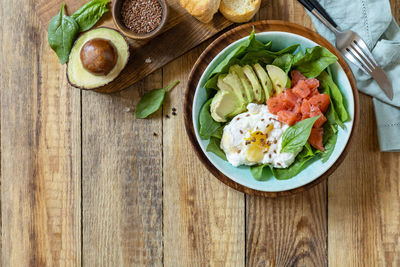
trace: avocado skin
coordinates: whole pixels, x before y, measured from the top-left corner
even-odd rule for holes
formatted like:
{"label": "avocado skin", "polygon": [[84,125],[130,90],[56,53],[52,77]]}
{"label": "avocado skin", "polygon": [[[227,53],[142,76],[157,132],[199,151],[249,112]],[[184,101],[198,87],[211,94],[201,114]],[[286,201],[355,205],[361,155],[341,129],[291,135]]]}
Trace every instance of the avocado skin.
{"label": "avocado skin", "polygon": [[[102,91],[102,88],[106,86],[116,80],[119,76],[119,75],[126,67],[130,57],[130,48],[128,40],[121,32],[115,29],[108,27],[98,27],[98,28],[90,30],[83,34],[86,34],[92,31],[99,29],[104,29],[111,30],[116,32],[123,37],[124,41],[128,48],[127,53],[127,58],[123,68],[120,71],[117,77],[114,79],[100,86],[92,88],[86,88],[83,86],[76,84],[72,82],[69,76],[68,70],[70,62],[70,60],[67,62],[66,67],[67,70],[66,73],[67,80],[70,85],[78,89],[90,91],[102,92],[106,93],[109,91]],[[82,35],[76,39],[72,47],[73,50],[73,48],[79,40]]]}

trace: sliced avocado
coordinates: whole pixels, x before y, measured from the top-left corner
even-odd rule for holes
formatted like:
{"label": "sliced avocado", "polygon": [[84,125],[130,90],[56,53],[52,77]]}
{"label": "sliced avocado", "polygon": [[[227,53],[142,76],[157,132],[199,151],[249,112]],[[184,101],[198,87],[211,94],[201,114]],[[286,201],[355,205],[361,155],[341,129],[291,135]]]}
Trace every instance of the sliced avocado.
{"label": "sliced avocado", "polygon": [[244,73],[250,82],[252,86],[253,92],[258,103],[260,103],[264,102],[265,98],[265,94],[257,77],[256,74],[251,66],[247,65],[243,67],[243,69]]}
{"label": "sliced avocado", "polygon": [[222,78],[222,81],[231,87],[235,93],[235,94],[240,101],[241,102],[245,104],[245,105],[248,104],[247,100],[247,96],[245,92],[245,90],[239,78],[236,74],[237,73],[229,73],[229,74]]}
{"label": "sliced avocado", "polygon": [[278,94],[284,90],[288,82],[288,77],[286,73],[280,68],[276,66],[272,65],[267,65],[266,68],[269,75],[271,79],[275,92]]}
{"label": "sliced avocado", "polygon": [[267,73],[261,65],[257,63],[253,67],[257,75],[258,79],[259,79],[264,90],[265,96],[265,100],[269,99],[273,94],[274,93],[273,88],[272,82],[271,82],[270,78]]}
{"label": "sliced avocado", "polygon": [[127,64],[129,57],[129,46],[125,38],[117,31],[113,29],[104,27],[88,31],[79,37],[75,42],[70,53],[67,69],[67,77],[70,84],[75,87],[83,89],[96,89],[109,83],[115,79],[121,72]]}
{"label": "sliced avocado", "polygon": [[210,107],[211,115],[214,120],[220,122],[226,122],[228,117],[231,117],[236,115],[242,112],[241,109],[241,104],[238,99],[233,92],[226,91],[222,90],[219,90],[212,100]]}
{"label": "sliced avocado", "polygon": [[250,103],[255,101],[255,98],[252,87],[250,82],[245,75],[243,69],[238,65],[233,65],[235,66],[231,66],[229,72],[232,73],[236,73],[236,74],[239,78],[243,86],[245,93],[247,97],[247,102]]}
{"label": "sliced avocado", "polygon": [[[217,86],[220,90],[233,92],[236,93],[234,89],[234,88],[224,81],[224,80],[228,74],[221,74],[218,76],[217,85]],[[241,94],[242,93],[238,94],[241,95]]]}
{"label": "sliced avocado", "polygon": [[[230,92],[234,94],[238,100],[241,107],[241,109],[238,109],[237,115],[238,114],[246,110],[247,103],[245,99],[246,99],[243,95],[241,83],[236,80],[239,79],[230,74],[222,74],[218,77],[217,86],[217,87],[221,90]],[[237,83],[241,86],[235,86],[236,82]]]}

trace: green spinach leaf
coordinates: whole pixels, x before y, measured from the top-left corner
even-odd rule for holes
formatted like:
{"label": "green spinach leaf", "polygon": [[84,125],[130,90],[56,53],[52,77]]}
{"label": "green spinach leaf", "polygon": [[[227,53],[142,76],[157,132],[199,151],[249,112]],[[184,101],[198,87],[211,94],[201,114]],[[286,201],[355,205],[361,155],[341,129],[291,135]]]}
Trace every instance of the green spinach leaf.
{"label": "green spinach leaf", "polygon": [[319,76],[323,70],[324,70],[330,65],[337,62],[337,57],[324,47],[317,46],[312,48],[307,48],[305,55],[301,52],[300,56],[296,55],[294,59],[293,66],[298,70],[305,76],[308,78],[313,78]]}
{"label": "green spinach leaf", "polygon": [[250,171],[252,175],[256,180],[261,181],[265,181],[269,179],[271,175],[268,174],[268,173],[270,169],[269,168],[265,168],[269,166],[270,165],[266,164],[264,165],[258,165],[252,166],[250,167]]}
{"label": "green spinach leaf", "polygon": [[225,154],[220,147],[220,142],[221,140],[215,137],[211,137],[208,145],[206,149],[207,152],[211,152],[218,156],[219,157],[226,161],[227,159]]}
{"label": "green spinach leaf", "polygon": [[78,24],[80,29],[80,32],[86,31],[93,27],[103,15],[105,13],[109,11],[108,7],[107,9],[107,4],[111,1],[109,0],[90,0],[92,1],[88,2],[84,5],[71,16]]}
{"label": "green spinach leaf", "polygon": [[325,123],[324,128],[324,138],[323,142],[325,149],[321,156],[322,162],[326,162],[330,157],[334,150],[337,141],[338,133],[337,135],[338,129],[337,125],[334,125],[329,123]]}
{"label": "green spinach leaf", "polygon": [[64,14],[65,3],[63,4],[60,11],[58,15],[54,16],[50,21],[48,29],[48,42],[50,46],[56,53],[62,65],[68,61],[70,52],[74,41],[79,31],[79,26],[74,19]]}
{"label": "green spinach leaf", "polygon": [[177,85],[180,81],[175,81],[167,86],[167,87],[159,89],[155,89],[148,92],[143,96],[137,105],[136,108],[135,114],[137,119],[143,119],[147,117],[157,111],[162,105],[164,101],[166,93],[172,88]]}
{"label": "green spinach leaf", "polygon": [[280,68],[285,71],[286,75],[289,72],[292,66],[294,56],[291,54],[287,53],[277,57],[272,63],[272,65],[274,65]]}
{"label": "green spinach leaf", "polygon": [[330,97],[331,101],[331,106],[333,106],[333,110],[337,113],[339,118],[340,118],[341,122],[345,122],[349,119],[349,115],[345,107],[344,103],[344,99],[342,94],[340,90],[333,80],[331,76],[326,72],[324,70],[318,77],[324,90],[327,92]]}
{"label": "green spinach leaf", "polygon": [[290,127],[284,132],[282,139],[282,147],[281,152],[290,152],[294,153],[298,151],[306,144],[311,132],[312,127],[314,123],[321,115],[315,117],[306,119],[301,121]]}
{"label": "green spinach leaf", "polygon": [[292,45],[286,48],[279,51],[274,52],[270,52],[273,54],[277,56],[282,55],[288,53],[292,54],[293,53],[297,50],[300,45],[301,44],[294,44],[296,45]]}
{"label": "green spinach leaf", "polygon": [[221,127],[221,123],[215,121],[212,117],[210,111],[210,107],[212,100],[213,99],[209,99],[202,107],[199,114],[199,132],[200,138],[204,139],[205,140],[210,139],[211,135],[212,136],[219,131]]}
{"label": "green spinach leaf", "polygon": [[311,163],[316,159],[318,158],[317,156],[305,157],[300,157],[301,153],[300,153],[293,164],[287,168],[284,169],[276,168],[271,167],[271,171],[275,178],[279,180],[285,180],[293,178],[295,176],[303,170]]}

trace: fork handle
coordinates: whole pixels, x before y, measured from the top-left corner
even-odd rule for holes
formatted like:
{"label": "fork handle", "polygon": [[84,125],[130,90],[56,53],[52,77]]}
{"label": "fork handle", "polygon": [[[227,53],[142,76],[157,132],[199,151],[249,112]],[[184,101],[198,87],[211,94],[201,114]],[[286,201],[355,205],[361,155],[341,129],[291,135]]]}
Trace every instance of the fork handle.
{"label": "fork handle", "polygon": [[[301,4],[317,17],[322,22],[329,28],[333,31],[335,32],[336,31],[331,28],[333,28],[337,30],[338,25],[335,22],[326,11],[319,3],[318,1],[314,0],[298,0]],[[328,22],[331,25],[327,25]]]}

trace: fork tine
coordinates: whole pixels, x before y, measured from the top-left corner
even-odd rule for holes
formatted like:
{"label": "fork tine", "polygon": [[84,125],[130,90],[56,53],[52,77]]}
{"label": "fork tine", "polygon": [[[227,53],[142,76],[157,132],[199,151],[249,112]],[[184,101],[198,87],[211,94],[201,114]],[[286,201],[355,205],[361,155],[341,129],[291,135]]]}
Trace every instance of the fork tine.
{"label": "fork tine", "polygon": [[362,51],[360,47],[354,43],[352,43],[351,46],[364,60],[369,65],[370,65],[372,70],[374,70],[377,66],[376,62],[369,57],[365,52],[366,51]]}
{"label": "fork tine", "polygon": [[350,50],[351,49],[346,48],[346,49],[341,52],[346,56],[344,57],[346,57],[354,64],[359,68],[364,71],[367,75],[370,75],[370,73],[366,68],[363,63],[358,60],[353,54]]}
{"label": "fork tine", "polygon": [[357,37],[353,42],[360,47],[365,54],[370,58],[375,65],[378,65],[369,49],[368,48],[366,44],[363,39],[361,39],[358,35]]}
{"label": "fork tine", "polygon": [[357,52],[354,48],[350,46],[351,47],[348,47],[349,50],[356,59],[360,62],[361,62],[364,67],[368,72],[372,72],[373,70],[366,60],[364,59],[362,55]]}

